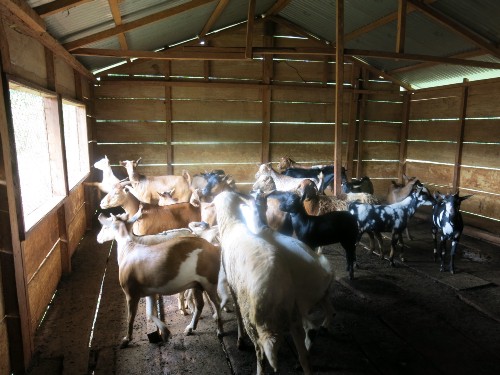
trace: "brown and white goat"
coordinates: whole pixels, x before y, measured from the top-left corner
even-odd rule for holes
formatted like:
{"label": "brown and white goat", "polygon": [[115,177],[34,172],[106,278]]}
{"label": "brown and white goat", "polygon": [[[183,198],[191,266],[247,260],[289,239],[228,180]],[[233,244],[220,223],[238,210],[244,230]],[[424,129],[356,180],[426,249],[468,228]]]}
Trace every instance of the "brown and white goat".
{"label": "brown and white goat", "polygon": [[[255,178],[258,179],[262,176],[268,176],[272,177],[276,186],[277,190],[282,191],[293,191],[296,189],[300,182],[306,178],[297,178],[284,175],[279,173],[271,167],[271,163],[261,164],[255,175]],[[320,186],[319,175],[318,178],[313,181]]]}
{"label": "brown and white goat", "polygon": [[219,298],[217,294],[217,288],[220,264],[220,250],[205,240],[197,237],[177,237],[155,245],[147,245],[135,243],[130,236],[125,223],[117,218],[107,218],[101,213],[98,220],[104,225],[108,226],[114,231],[117,244],[117,255],[119,270],[119,281],[127,300],[128,316],[128,326],[127,335],[122,339],[121,348],[126,347],[132,339],[133,333],[133,325],[140,297],[147,297],[147,315],[156,325],[160,331],[164,342],[170,334],[166,325],[153,314],[153,298],[154,294],[170,295],[182,292],[190,288],[195,288],[195,310],[192,320],[185,330],[185,334],[191,334],[196,327],[204,305],[202,290],[206,291],[215,306],[217,315],[217,335],[221,336],[223,331],[222,322],[220,318]]}
{"label": "brown and white goat", "polygon": [[[409,177],[405,174],[403,174],[403,183],[401,184],[391,180],[391,184],[388,189],[387,199],[386,197],[387,204],[392,204],[400,202],[410,195],[413,189],[416,182],[418,181],[416,177]],[[410,234],[408,227],[406,227],[405,232],[408,240],[413,240],[413,238]]]}
{"label": "brown and white goat", "polygon": [[158,203],[158,192],[172,191],[174,188],[173,197],[180,202],[188,202],[191,194],[190,185],[191,179],[188,172],[184,170],[182,176],[175,175],[153,176],[146,176],[137,172],[137,167],[141,159],[140,158],[136,161],[128,160],[120,161],[120,163],[127,171],[131,183],[139,199],[140,200],[145,203]]}
{"label": "brown and white goat", "polygon": [[[133,233],[139,235],[156,234],[166,230],[182,228],[187,228],[190,222],[201,220],[201,215],[200,208],[192,205],[188,202],[184,202],[161,207],[156,205],[143,203],[143,216],[133,224]],[[100,207],[104,209],[121,206],[130,217],[134,216],[137,212],[141,203],[127,188],[117,184],[101,201]]]}

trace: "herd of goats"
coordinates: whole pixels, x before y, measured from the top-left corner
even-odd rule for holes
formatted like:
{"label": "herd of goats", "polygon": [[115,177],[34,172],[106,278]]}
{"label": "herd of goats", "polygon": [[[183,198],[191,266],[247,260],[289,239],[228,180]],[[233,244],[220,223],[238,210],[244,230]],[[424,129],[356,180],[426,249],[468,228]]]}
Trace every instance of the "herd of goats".
{"label": "herd of goats", "polygon": [[234,180],[220,169],[191,176],[184,170],[182,175],[146,176],[137,172],[138,161],[120,161],[128,174],[128,179],[122,182],[113,173],[109,160],[105,157],[93,165],[104,173],[98,189],[106,194],[99,203],[102,209],[122,206],[123,214],[98,215],[102,228],[97,237],[98,243],[116,240],[120,284],[125,294],[128,308],[128,331],[121,344],[125,348],[132,338],[134,320],[141,297],[146,297],[147,317],[155,323],[163,340],[171,334],[156,312],[156,297],[178,294],[180,310],[186,315],[186,304],[192,311],[192,319],[185,331],[188,335],[195,329],[204,305],[204,292],[215,310],[218,337],[224,334],[220,313],[231,297],[237,318],[238,332],[237,346],[241,347],[245,331],[254,344],[257,361],[257,374],[262,374],[264,357],[274,370],[278,370],[277,353],[286,331],[292,336],[304,373],[311,374],[308,355],[311,344],[310,331],[319,327],[310,315],[313,310],[322,314],[321,327],[330,330],[334,311],[331,302],[331,290],[334,278],[331,266],[321,250],[322,246],[340,243],[345,251],[348,275],[352,280],[356,263],[356,246],[365,232],[370,237],[370,250],[374,251],[376,237],[381,257],[384,257],[381,232],[391,232],[389,261],[393,266],[396,247],[400,246],[400,257],[403,262],[403,230],[409,236],[406,225],[420,205],[433,205],[432,234],[434,241],[434,258],[441,258],[441,271],[445,270],[446,241],[451,240],[449,271],[454,274],[453,259],[463,226],[459,203],[471,196],[432,194],[417,178],[404,176],[404,184],[391,183],[386,201],[380,202],[373,194],[373,186],[368,177],[348,182],[343,170],[342,193],[338,196],[332,195],[333,165],[304,167],[287,158],[282,159],[276,171],[269,162],[260,166],[250,195],[239,192]]}

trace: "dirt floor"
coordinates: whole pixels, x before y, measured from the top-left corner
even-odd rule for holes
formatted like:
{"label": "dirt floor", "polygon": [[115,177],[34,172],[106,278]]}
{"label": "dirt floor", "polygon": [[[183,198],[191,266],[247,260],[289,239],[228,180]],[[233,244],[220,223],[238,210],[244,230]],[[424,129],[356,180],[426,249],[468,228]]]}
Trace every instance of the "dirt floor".
{"label": "dirt floor", "polygon": [[[397,261],[396,268],[360,246],[357,250],[359,267],[352,282],[346,276],[344,252],[339,246],[328,246],[324,251],[336,271],[336,282],[332,297],[336,312],[334,333],[317,332],[309,357],[315,374],[500,374],[500,248],[463,236],[456,264],[456,275],[439,272],[439,265],[433,261],[429,222],[414,219],[409,228],[416,240],[407,242],[405,265]],[[211,309],[206,305],[198,328],[192,336],[185,336],[183,332],[191,317],[179,314],[175,296],[163,297],[163,317],[172,334],[167,343],[149,343],[148,334],[154,332],[154,326],[145,320],[145,304],[142,300],[134,328],[134,337],[128,349],[120,349],[119,344],[126,331],[126,315],[125,298],[119,286],[117,275],[116,247],[110,243],[101,246],[95,241],[96,231],[91,231],[85,236],[72,260],[73,272],[63,278],[36,336],[36,354],[29,375],[64,374],[128,374],[254,374],[256,369],[255,355],[252,346],[240,351],[236,347],[236,326],[234,313],[223,312],[225,335],[221,341],[217,338]],[[281,348],[279,362],[281,374],[301,374],[291,338],[287,337]],[[266,374],[272,369],[266,363]]]}

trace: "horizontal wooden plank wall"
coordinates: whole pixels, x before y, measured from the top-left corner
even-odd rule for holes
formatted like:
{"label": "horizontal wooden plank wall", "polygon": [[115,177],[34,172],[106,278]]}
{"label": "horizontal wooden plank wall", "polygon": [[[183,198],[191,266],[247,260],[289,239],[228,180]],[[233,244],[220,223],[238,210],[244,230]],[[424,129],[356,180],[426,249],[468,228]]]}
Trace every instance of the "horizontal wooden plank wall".
{"label": "horizontal wooden plank wall", "polygon": [[[498,233],[500,229],[500,208],[498,184],[500,173],[500,98],[500,80],[485,81],[468,83],[467,105],[465,110],[464,133],[458,185],[461,195],[474,194],[472,198],[463,202],[462,206],[467,224]],[[407,174],[419,177],[423,182],[444,193],[452,192],[458,135],[460,131],[460,124],[462,96],[462,87],[458,85],[453,87],[418,91],[411,96],[411,107],[407,161]]]}

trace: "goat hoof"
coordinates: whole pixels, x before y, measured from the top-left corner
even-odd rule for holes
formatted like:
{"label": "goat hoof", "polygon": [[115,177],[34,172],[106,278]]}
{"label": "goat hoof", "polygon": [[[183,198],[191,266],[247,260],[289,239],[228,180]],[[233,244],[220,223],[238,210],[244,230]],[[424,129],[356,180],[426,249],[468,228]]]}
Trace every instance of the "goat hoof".
{"label": "goat hoof", "polygon": [[220,340],[223,336],[223,332],[219,330],[217,330],[217,336]]}
{"label": "goat hoof", "polygon": [[123,338],[121,343],[120,345],[120,349],[126,348],[128,345],[130,341],[128,338]]}
{"label": "goat hoof", "polygon": [[193,334],[193,329],[191,327],[187,327],[189,328],[186,328],[184,332],[186,336],[189,336]]}

